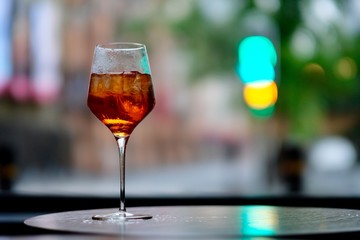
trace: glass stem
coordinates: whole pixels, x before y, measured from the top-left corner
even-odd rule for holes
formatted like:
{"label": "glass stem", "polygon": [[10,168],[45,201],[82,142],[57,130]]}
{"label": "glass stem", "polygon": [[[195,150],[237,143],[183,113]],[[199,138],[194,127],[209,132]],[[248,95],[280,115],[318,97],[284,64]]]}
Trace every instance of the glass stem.
{"label": "glass stem", "polygon": [[125,201],[125,160],[126,148],[129,137],[115,137],[119,150],[119,157],[120,177],[120,209],[119,207],[120,212],[126,212]]}

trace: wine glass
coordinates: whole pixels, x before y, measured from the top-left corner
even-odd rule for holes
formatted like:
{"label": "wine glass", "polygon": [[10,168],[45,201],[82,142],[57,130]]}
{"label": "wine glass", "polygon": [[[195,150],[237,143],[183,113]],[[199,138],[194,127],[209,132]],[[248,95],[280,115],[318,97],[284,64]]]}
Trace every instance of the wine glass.
{"label": "wine glass", "polygon": [[136,126],[151,112],[155,104],[155,98],[146,46],[144,44],[120,42],[118,43],[109,43],[99,44],[95,46],[91,71],[87,102],[88,107],[97,118],[111,131],[115,138],[119,151],[120,183],[120,207],[118,211],[113,213],[93,216],[93,220],[117,220],[140,219],[150,219],[152,216],[144,214],[134,214],[126,211],[125,202],[125,156],[127,143],[131,134]]}

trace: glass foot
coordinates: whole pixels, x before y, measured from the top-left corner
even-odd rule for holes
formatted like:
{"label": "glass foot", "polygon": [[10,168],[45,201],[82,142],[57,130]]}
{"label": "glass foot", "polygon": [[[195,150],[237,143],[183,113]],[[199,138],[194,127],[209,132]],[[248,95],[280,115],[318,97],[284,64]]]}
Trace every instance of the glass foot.
{"label": "glass foot", "polygon": [[145,220],[147,219],[151,219],[152,217],[151,215],[143,214],[134,214],[126,212],[123,212],[119,211],[119,212],[101,215],[95,215],[91,218],[94,220],[109,221],[119,221],[134,220],[141,219]]}

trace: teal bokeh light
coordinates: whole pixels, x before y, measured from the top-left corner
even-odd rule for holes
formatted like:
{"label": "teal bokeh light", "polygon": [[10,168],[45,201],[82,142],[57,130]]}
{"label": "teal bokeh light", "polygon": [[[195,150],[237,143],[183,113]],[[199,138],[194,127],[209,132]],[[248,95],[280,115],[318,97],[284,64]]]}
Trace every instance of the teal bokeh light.
{"label": "teal bokeh light", "polygon": [[246,83],[250,83],[255,81],[264,80],[275,80],[275,70],[270,61],[261,60],[261,59],[256,60],[250,59],[252,60],[240,62],[237,67],[237,73],[238,73],[240,77],[242,82]]}
{"label": "teal bokeh light", "polygon": [[254,82],[260,80],[275,80],[275,66],[277,62],[277,56],[276,51],[273,44],[267,37],[261,36],[251,36],[243,39],[240,43],[238,49],[238,64],[236,67],[236,71],[240,78],[244,83]]}
{"label": "teal bokeh light", "polygon": [[251,36],[245,38],[241,41],[239,45],[238,52],[240,62],[254,61],[255,62],[261,60],[271,61],[270,62],[274,68],[277,62],[277,56],[276,51],[273,44],[272,43],[267,37],[261,36]]}

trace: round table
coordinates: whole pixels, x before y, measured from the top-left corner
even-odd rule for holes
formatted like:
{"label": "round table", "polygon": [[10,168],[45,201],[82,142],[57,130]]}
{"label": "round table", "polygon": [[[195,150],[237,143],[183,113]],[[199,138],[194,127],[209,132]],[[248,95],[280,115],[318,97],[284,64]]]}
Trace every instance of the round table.
{"label": "round table", "polygon": [[112,235],[142,239],[173,238],[205,238],[210,237],[219,239],[260,236],[268,237],[287,236],[293,236],[355,232],[360,232],[360,210],[329,208],[268,206],[256,205],[246,206],[178,206],[156,207],[141,207],[129,208],[128,212],[150,214],[154,217],[148,220],[108,221],[91,220],[93,215],[114,212],[114,208],[71,211],[40,215],[25,220],[25,224],[33,227],[75,233],[98,234]]}

